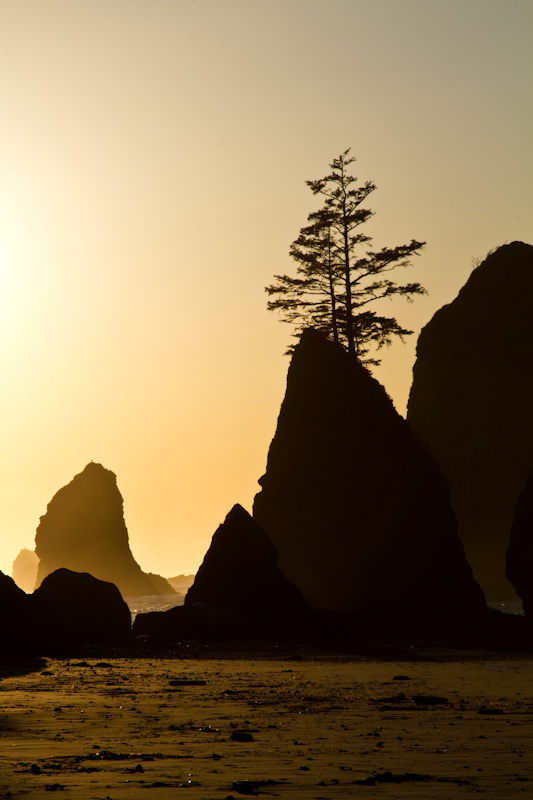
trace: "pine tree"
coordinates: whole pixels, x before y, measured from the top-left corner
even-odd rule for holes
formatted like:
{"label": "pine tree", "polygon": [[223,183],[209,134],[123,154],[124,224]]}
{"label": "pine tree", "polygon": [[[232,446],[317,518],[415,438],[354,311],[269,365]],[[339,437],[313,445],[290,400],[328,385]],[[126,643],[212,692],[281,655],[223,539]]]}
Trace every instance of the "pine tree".
{"label": "pine tree", "polygon": [[413,332],[399,325],[395,317],[381,315],[368,306],[386,298],[401,295],[409,301],[427,291],[418,283],[398,284],[387,276],[394,269],[409,266],[411,257],[419,253],[426,243],[413,240],[408,244],[374,251],[367,248],[372,239],[359,229],[374,213],[362,205],[376,186],[370,182],[357,186],[358,180],[348,173],[348,168],[355,160],[348,149],[330,164],[330,173],[322,179],[305,182],[314,194],[325,198],[322,208],[309,214],[308,222],[290,248],[290,254],[297,263],[297,276],[275,275],[275,283],[265,288],[270,298],[267,309],[280,311],[283,321],[295,324],[297,337],[306,327],[314,327],[324,331],[347,348],[348,352],[364,363],[377,365],[381,362],[369,354],[372,348],[390,344],[395,335],[402,339]]}

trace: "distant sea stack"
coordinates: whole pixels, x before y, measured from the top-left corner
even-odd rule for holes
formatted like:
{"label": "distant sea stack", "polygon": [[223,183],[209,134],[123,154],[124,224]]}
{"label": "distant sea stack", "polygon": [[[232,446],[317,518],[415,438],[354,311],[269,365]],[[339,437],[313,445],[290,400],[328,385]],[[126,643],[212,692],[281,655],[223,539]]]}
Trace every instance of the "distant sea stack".
{"label": "distant sea stack", "polygon": [[457,524],[450,505],[448,488],[435,464],[419,444],[381,386],[362,365],[321,334],[307,330],[296,347],[288,373],[286,392],[269,452],[266,473],[259,481],[262,489],[254,501],[254,517],[271,538],[278,552],[278,565],[288,579],[296,585],[313,608],[350,611],[387,619],[441,621],[455,616],[484,613],[485,605],[482,592],[474,581],[457,533]]}
{"label": "distant sea stack", "polygon": [[18,586],[26,592],[31,593],[35,589],[38,569],[39,559],[35,552],[25,548],[21,550],[13,563],[12,574],[12,578]]}
{"label": "distant sea stack", "polygon": [[453,506],[459,522],[459,532],[475,576],[490,600],[506,600],[516,596],[505,576],[506,554],[515,507],[533,463],[533,247],[520,242],[513,242],[494,251],[475,269],[455,300],[439,310],[424,328],[419,337],[407,418],[412,429],[435,458],[451,488]]}
{"label": "distant sea stack", "polygon": [[123,499],[119,491],[115,474],[101,465],[92,462],[66,486],[59,490],[48,505],[46,514],[41,518],[36,534],[36,553],[40,559],[37,578],[37,586],[49,574],[60,568],[65,568],[77,572],[86,572],[101,580],[113,583],[118,587],[123,596],[173,594],[173,588],[161,576],[151,576],[143,572],[131,553],[123,511]]}

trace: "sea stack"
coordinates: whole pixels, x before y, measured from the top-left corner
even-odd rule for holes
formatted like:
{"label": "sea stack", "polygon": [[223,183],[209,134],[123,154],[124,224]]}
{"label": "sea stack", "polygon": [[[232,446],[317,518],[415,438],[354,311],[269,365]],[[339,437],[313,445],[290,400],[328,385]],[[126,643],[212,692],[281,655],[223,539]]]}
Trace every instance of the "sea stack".
{"label": "sea stack", "polygon": [[525,485],[519,497],[515,508],[506,560],[506,574],[523,603],[524,613],[529,619],[533,619],[533,470],[529,475]]}
{"label": "sea stack", "polygon": [[185,606],[200,602],[242,617],[267,617],[271,616],[288,617],[307,612],[309,609],[301,594],[287,579],[277,567],[277,554],[272,541],[245,509],[237,504],[231,510],[214,534],[211,544],[197,573],[194,581],[185,598]]}
{"label": "sea stack", "polygon": [[530,369],[533,358],[533,246],[515,241],[495,250],[474,270],[454,301],[440,309],[423,329],[419,337],[407,418],[411,428],[438,463],[451,489],[452,503],[459,522],[459,532],[476,578],[491,601],[515,598],[513,588],[505,576],[506,554],[515,507],[533,463],[533,374]]}
{"label": "sea stack", "polygon": [[156,575],[156,582],[139,567],[132,554],[123,512],[123,499],[118,488],[115,474],[101,465],[92,462],[67,485],[58,491],[49,504],[45,515],[41,518],[36,534],[36,553],[40,559],[37,578],[38,587],[46,576],[58,569],[65,568],[77,572],[86,572],[103,581],[114,583],[119,589],[123,596],[173,594],[175,590],[162,578]]}
{"label": "sea stack", "polygon": [[269,452],[266,473],[260,480],[261,489],[254,502],[254,517],[272,540],[278,552],[278,566],[313,608],[355,612],[374,617],[404,621],[434,622],[485,612],[484,598],[465,559],[449,497],[449,490],[439,470],[396,411],[384,389],[357,360],[317,331],[306,331],[295,349],[288,374],[286,392]]}
{"label": "sea stack", "polygon": [[25,592],[31,592],[35,589],[38,569],[39,559],[34,551],[24,548],[19,553],[13,562],[12,573],[12,577],[16,584]]}

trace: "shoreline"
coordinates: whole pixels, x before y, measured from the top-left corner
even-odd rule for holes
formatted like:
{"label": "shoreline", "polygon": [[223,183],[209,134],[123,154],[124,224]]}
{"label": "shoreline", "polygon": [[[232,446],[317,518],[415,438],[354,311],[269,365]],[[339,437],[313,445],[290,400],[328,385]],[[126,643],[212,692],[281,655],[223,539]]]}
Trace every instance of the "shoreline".
{"label": "shoreline", "polygon": [[421,652],[412,660],[380,659],[340,653],[255,657],[234,653],[234,659],[175,653],[173,657],[113,657],[2,659],[0,724],[3,745],[0,757],[0,796],[46,798],[55,790],[68,800],[138,800],[147,788],[155,800],[172,797],[183,788],[195,800],[224,800],[252,795],[313,800],[372,796],[376,788],[390,798],[458,798],[480,793],[503,798],[514,797],[518,791],[533,792],[533,771],[528,756],[533,746],[533,665],[529,656],[469,658],[468,653],[449,653],[453,660],[424,660]]}

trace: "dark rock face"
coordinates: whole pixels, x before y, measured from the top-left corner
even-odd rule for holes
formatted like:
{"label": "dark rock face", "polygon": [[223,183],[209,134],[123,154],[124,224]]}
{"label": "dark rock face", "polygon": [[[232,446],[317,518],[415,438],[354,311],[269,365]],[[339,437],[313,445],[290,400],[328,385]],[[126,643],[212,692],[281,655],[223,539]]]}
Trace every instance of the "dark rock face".
{"label": "dark rock face", "polygon": [[116,584],[123,595],[152,595],[165,593],[174,594],[174,589],[163,579],[158,576],[155,582],[143,572],[131,553],[123,512],[123,499],[118,489],[115,474],[101,465],[92,462],[66,486],[59,490],[48,505],[46,514],[41,518],[36,535],[36,552],[40,560],[37,579],[38,586],[49,573],[63,567],[76,572],[87,572],[99,579]]}
{"label": "dark rock face", "polygon": [[22,649],[29,649],[31,637],[30,632],[30,618],[29,599],[25,592],[16,585],[13,579],[0,572],[0,654],[16,652]]}
{"label": "dark rock face", "polygon": [[381,385],[356,361],[316,332],[306,331],[295,350],[288,374],[286,395],[281,408],[276,433],[269,451],[266,474],[259,481],[263,488],[254,501],[254,517],[272,540],[278,552],[278,565],[313,608],[355,612],[387,619],[434,621],[461,615],[484,613],[485,601],[466,561],[449,500],[449,491],[437,467],[413,436],[404,420],[398,415]]}
{"label": "dark rock face", "polygon": [[194,582],[185,597],[185,605],[203,603],[239,616],[251,617],[277,615],[288,616],[309,610],[301,594],[286,578],[276,565],[277,555],[271,540],[248,513],[238,503],[232,509],[213,536],[211,544],[198,571]]}
{"label": "dark rock face", "polygon": [[13,579],[18,586],[26,592],[31,592],[35,589],[39,560],[35,552],[27,549],[22,549],[13,563],[12,574]]}
{"label": "dark rock face", "polygon": [[516,505],[511,531],[510,540],[506,558],[506,573],[508,580],[512,583],[523,603],[525,616],[533,619],[533,471],[528,478]]}
{"label": "dark rock face", "polygon": [[44,645],[64,645],[78,642],[91,643],[106,643],[119,641],[129,635],[131,628],[131,617],[129,609],[115,585],[97,579],[90,574],[73,572],[67,569],[58,569],[44,579],[41,585],[30,597],[32,616],[39,639]]}
{"label": "dark rock face", "polygon": [[238,639],[247,633],[238,619],[233,615],[221,609],[202,603],[196,603],[185,606],[177,606],[162,612],[152,612],[137,614],[133,624],[133,634],[137,636],[146,636],[153,642],[178,642],[184,639],[189,639],[205,641],[219,641],[227,639]]}
{"label": "dark rock face", "polygon": [[533,447],[533,375],[530,368],[533,356],[533,246],[515,242],[499,248],[475,269],[455,300],[438,311],[422,331],[419,337],[407,418],[412,429],[436,460],[451,489],[453,507],[459,522],[459,532],[475,576],[491,601],[514,598],[513,589],[505,577],[505,559],[515,505],[531,468]]}

